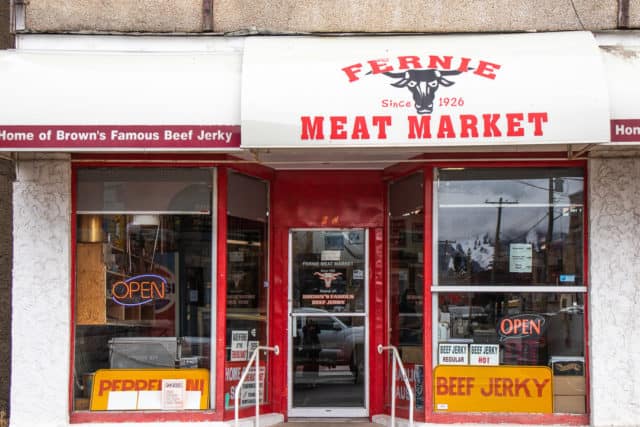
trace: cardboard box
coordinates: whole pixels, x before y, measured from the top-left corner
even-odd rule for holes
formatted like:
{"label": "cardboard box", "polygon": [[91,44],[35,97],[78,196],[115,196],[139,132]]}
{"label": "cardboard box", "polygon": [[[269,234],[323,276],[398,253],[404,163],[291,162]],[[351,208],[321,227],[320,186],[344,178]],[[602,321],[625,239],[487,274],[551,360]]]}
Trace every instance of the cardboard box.
{"label": "cardboard box", "polygon": [[584,396],[586,393],[586,382],[584,376],[553,376],[553,393],[555,397],[560,395],[567,396]]}
{"label": "cardboard box", "polygon": [[586,413],[585,406],[585,396],[581,395],[579,396],[554,396],[553,407],[553,413],[582,414]]}
{"label": "cardboard box", "polygon": [[559,376],[584,376],[584,357],[571,357],[551,356],[550,361],[554,377]]}

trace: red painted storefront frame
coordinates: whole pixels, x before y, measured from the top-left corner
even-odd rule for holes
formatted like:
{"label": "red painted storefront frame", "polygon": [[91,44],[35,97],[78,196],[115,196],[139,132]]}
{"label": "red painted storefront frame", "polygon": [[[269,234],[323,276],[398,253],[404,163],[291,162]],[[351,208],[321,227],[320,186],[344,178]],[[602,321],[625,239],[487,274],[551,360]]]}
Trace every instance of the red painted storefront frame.
{"label": "red painted storefront frame", "polygon": [[[290,229],[345,228],[364,228],[369,230],[369,291],[368,296],[369,308],[368,329],[369,333],[369,414],[377,414],[383,411],[383,394],[370,391],[384,389],[383,356],[376,352],[377,344],[386,342],[385,320],[386,316],[386,271],[385,267],[386,241],[384,234],[386,195],[381,172],[359,171],[284,171],[276,173],[272,188],[272,213],[271,218],[273,230],[272,274],[270,327],[271,345],[279,345],[281,355],[279,359],[272,358],[272,389],[279,391],[280,400],[273,400],[273,410],[287,417],[288,405],[288,371],[287,360],[289,348],[288,342],[289,234]],[[314,197],[314,203],[305,202],[312,193]]]}
{"label": "red painted storefront frame", "polygon": [[[72,179],[71,188],[72,203],[71,222],[71,286],[70,290],[71,306],[69,401],[70,423],[141,422],[165,422],[174,421],[187,422],[220,421],[232,418],[233,411],[224,411],[224,385],[225,349],[226,295],[226,254],[227,168],[268,181],[274,175],[270,169],[257,165],[240,161],[228,155],[156,155],[152,154],[134,155],[105,154],[98,159],[92,154],[78,154],[73,156],[71,174]],[[216,225],[217,229],[216,252],[217,271],[216,284],[216,335],[215,352],[216,356],[215,389],[209,392],[214,394],[215,409],[195,411],[146,411],[142,412],[124,411],[103,412],[73,411],[75,347],[75,322],[76,294],[75,290],[77,206],[77,170],[83,168],[105,168],[133,168],[206,167],[217,168],[217,196],[218,206],[213,207],[217,213]],[[242,417],[252,416],[251,408],[246,408],[239,412]],[[261,406],[261,411],[271,412],[271,404]]]}
{"label": "red painted storefront frame", "polygon": [[[72,202],[71,227],[72,249],[71,272],[71,355],[69,387],[69,408],[73,408],[73,376],[75,337],[75,289],[76,170],[85,167],[218,167],[217,242],[217,304],[216,375],[215,410],[175,412],[130,412],[96,413],[70,410],[70,423],[95,422],[217,421],[232,419],[232,411],[224,411],[224,373],[226,301],[225,289],[226,283],[226,167],[271,182],[271,220],[269,236],[270,256],[269,345],[280,345],[281,353],[280,361],[270,357],[267,374],[270,379],[268,387],[269,403],[261,406],[261,413],[287,413],[287,390],[288,264],[288,228],[343,228],[358,227],[370,229],[369,257],[370,281],[369,306],[370,415],[387,413],[384,393],[372,393],[373,390],[383,390],[388,381],[384,359],[376,351],[377,342],[386,343],[388,318],[387,251],[388,232],[387,182],[422,170],[424,178],[424,279],[424,313],[431,313],[432,287],[433,193],[433,170],[442,167],[581,167],[584,172],[584,219],[588,219],[587,167],[585,161],[568,160],[561,155],[532,153],[518,156],[521,160],[513,160],[511,153],[474,155],[472,160],[465,154],[449,153],[446,160],[426,155],[420,157],[425,163],[401,164],[381,172],[343,171],[320,171],[278,172],[225,155],[106,155],[97,160],[94,154],[75,155],[72,167]],[[543,414],[445,414],[426,409],[416,420],[431,423],[492,423],[589,425],[589,415]],[[337,188],[342,195],[351,196],[370,186],[377,187],[379,208],[382,213],[380,220],[369,209],[353,209],[344,217],[326,202]],[[432,317],[425,314],[423,337],[425,367],[431,367]],[[325,211],[310,208],[299,202],[313,190],[321,194],[325,202],[319,204]],[[588,222],[585,220],[583,252],[584,286],[588,286]],[[425,408],[432,408],[433,389],[429,386],[424,389]],[[589,366],[588,322],[585,320],[585,363]],[[347,191],[342,187],[359,175],[368,177]],[[240,410],[241,417],[253,417],[253,407]],[[432,369],[425,369],[425,385],[432,383]],[[585,297],[585,313],[588,320],[588,292]],[[408,411],[397,410],[397,416],[408,417]],[[589,368],[585,376],[589,390]],[[353,208],[353,200],[343,206]],[[588,392],[586,398],[588,412],[590,396]],[[337,215],[338,221],[331,223]]]}
{"label": "red painted storefront frame", "polygon": [[[434,170],[438,168],[465,168],[496,167],[507,168],[530,167],[544,168],[549,167],[578,167],[584,171],[584,191],[583,266],[584,286],[588,288],[588,187],[587,162],[582,160],[568,160],[562,154],[532,153],[518,156],[524,160],[513,160],[511,153],[479,154],[470,159],[466,153],[449,153],[446,160],[439,160],[437,156],[429,155],[420,156],[427,164],[422,166],[408,165],[398,165],[385,170],[385,177],[392,180],[407,176],[419,171],[423,171],[424,181],[424,292],[423,296],[425,317],[423,336],[425,370],[424,379],[424,394],[425,408],[433,408],[433,369],[426,369],[432,366],[433,350],[431,345],[432,341],[433,325],[431,314],[433,308],[432,303],[433,269],[433,221],[434,197],[433,190]],[[423,421],[427,423],[449,424],[462,423],[481,423],[504,424],[502,423],[545,425],[559,424],[572,425],[589,425],[589,392],[586,396],[587,414],[521,414],[499,413],[474,414],[456,413],[437,413],[432,410],[425,410]],[[585,361],[587,368],[589,363],[588,321],[584,321]],[[588,319],[588,292],[584,294],[585,319]],[[396,410],[400,417],[408,417],[408,410]],[[589,369],[586,369],[586,387],[589,391]]]}

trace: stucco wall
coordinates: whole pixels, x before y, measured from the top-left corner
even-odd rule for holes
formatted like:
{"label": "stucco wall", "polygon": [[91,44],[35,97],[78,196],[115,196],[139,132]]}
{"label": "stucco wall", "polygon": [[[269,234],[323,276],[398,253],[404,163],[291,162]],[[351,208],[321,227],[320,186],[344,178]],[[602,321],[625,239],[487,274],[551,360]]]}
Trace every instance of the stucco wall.
{"label": "stucco wall", "polygon": [[19,161],[14,186],[14,242],[12,355],[11,425],[25,427],[54,426],[65,425],[68,417],[70,302],[70,233],[70,164],[68,160],[43,161]]}
{"label": "stucco wall", "polygon": [[3,0],[5,1],[0,1],[0,49],[5,49],[13,46],[13,37],[10,31],[10,4],[8,0]]}
{"label": "stucco wall", "polygon": [[569,1],[545,0],[536,1],[522,0],[332,0],[319,1],[306,0],[215,0],[214,5],[214,29],[225,32],[253,26],[262,29],[282,31],[337,32],[452,32],[580,30],[583,26],[590,30],[616,28],[617,2],[613,0],[574,0],[579,19]]}
{"label": "stucco wall", "polygon": [[640,304],[640,263],[637,258],[640,253],[640,152],[629,158],[616,158],[591,160],[589,169],[590,265],[590,335],[592,424],[598,426],[637,426],[640,421],[640,343],[637,332],[640,328],[640,318],[638,308]]}
{"label": "stucco wall", "polygon": [[[213,0],[213,31],[228,32],[253,28],[278,32],[453,32],[515,31],[600,30],[617,28],[618,0],[538,0],[322,0]],[[201,32],[203,26],[203,0],[29,0],[26,10],[27,30],[39,32],[84,31]]]}
{"label": "stucco wall", "polygon": [[632,28],[640,28],[640,0],[629,0],[629,26]]}
{"label": "stucco wall", "polygon": [[26,27],[31,31],[46,32],[69,31],[84,31],[91,32],[110,31],[133,32],[197,32],[202,31],[202,0],[81,0],[30,0],[26,9]]}
{"label": "stucco wall", "polygon": [[12,190],[14,170],[12,161],[7,160],[0,160],[0,413],[9,413],[11,347],[11,283],[12,261]]}

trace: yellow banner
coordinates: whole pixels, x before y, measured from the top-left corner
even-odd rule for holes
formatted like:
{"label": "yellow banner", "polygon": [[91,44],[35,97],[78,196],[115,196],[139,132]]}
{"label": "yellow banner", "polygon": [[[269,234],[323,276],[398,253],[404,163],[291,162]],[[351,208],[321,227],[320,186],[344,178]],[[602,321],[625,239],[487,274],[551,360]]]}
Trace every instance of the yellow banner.
{"label": "yellow banner", "polygon": [[438,412],[510,412],[533,413],[552,413],[552,378],[551,369],[547,367],[513,366],[499,366],[495,367],[479,366],[437,366],[434,371],[434,409]]}
{"label": "yellow banner", "polygon": [[94,411],[119,410],[144,410],[165,409],[163,405],[162,388],[163,380],[185,380],[184,409],[207,409],[209,401],[209,371],[205,369],[105,369],[96,371],[92,387],[90,409]]}

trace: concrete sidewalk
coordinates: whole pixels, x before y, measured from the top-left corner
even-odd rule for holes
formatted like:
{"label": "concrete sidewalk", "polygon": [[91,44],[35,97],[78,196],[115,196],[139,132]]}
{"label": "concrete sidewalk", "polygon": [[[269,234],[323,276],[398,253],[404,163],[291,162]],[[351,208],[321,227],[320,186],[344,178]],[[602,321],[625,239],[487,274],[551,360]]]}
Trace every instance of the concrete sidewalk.
{"label": "concrete sidewalk", "polygon": [[309,420],[291,420],[288,422],[278,424],[272,427],[327,427],[337,425],[337,426],[352,427],[381,427],[381,425],[369,422],[365,420],[343,419],[324,419],[320,420],[316,419],[311,419]]}

